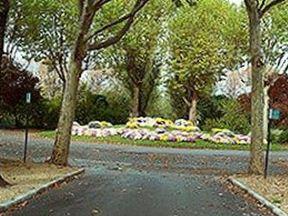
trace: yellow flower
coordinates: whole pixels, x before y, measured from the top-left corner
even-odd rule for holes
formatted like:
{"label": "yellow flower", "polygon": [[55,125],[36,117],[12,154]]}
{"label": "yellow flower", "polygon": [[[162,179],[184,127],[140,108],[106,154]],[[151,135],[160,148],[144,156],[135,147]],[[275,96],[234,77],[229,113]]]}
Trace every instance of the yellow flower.
{"label": "yellow flower", "polygon": [[170,128],[177,130],[189,132],[199,131],[198,127],[192,126],[180,126],[174,125]]}
{"label": "yellow flower", "polygon": [[213,133],[224,132],[231,132],[231,131],[227,129],[213,128],[212,131]]}
{"label": "yellow flower", "polygon": [[163,141],[167,141],[168,139],[168,135],[166,134],[164,134],[160,136],[160,140]]}
{"label": "yellow flower", "polygon": [[110,127],[111,125],[109,122],[103,121],[101,122],[100,123],[101,127],[105,128],[106,127]]}
{"label": "yellow flower", "polygon": [[129,128],[134,129],[135,127],[135,129],[139,127],[140,126],[136,123],[138,122],[129,122],[131,121],[127,122],[126,127]]}

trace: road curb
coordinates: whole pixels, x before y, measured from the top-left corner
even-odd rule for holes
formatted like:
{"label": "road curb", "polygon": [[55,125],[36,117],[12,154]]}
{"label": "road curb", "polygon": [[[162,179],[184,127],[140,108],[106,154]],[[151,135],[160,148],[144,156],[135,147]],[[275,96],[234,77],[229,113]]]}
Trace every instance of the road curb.
{"label": "road curb", "polygon": [[60,184],[66,181],[69,181],[73,179],[77,176],[83,173],[84,173],[85,169],[83,168],[78,169],[78,170],[67,174],[54,180],[42,185],[37,188],[31,190],[24,194],[20,195],[13,199],[8,200],[2,203],[0,203],[0,213],[3,212],[7,211],[10,208],[20,204],[28,200],[30,200],[35,196],[45,191],[47,191],[55,185]]}
{"label": "road curb", "polygon": [[254,191],[249,187],[245,185],[245,184],[238,180],[232,177],[229,177],[228,180],[229,181],[234,185],[238,187],[249,194],[257,200],[262,204],[272,211],[275,215],[280,216],[288,216],[288,214],[269,201],[265,198],[256,192]]}

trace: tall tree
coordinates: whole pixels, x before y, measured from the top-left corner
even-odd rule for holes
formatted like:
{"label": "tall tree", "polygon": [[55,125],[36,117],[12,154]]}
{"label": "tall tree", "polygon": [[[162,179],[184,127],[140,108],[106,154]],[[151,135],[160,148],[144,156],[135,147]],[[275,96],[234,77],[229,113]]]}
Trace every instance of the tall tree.
{"label": "tall tree", "polygon": [[[2,60],[3,53],[4,47],[4,41],[6,28],[8,19],[8,15],[10,7],[10,3],[9,0],[2,0],[0,3],[0,61],[1,59]],[[1,71],[1,69],[0,67],[0,71]],[[0,65],[1,68],[1,65],[0,63]]]}
{"label": "tall tree", "polygon": [[[4,42],[6,26],[8,18],[9,8],[10,8],[10,4],[9,0],[4,0],[0,2],[0,76],[2,76],[2,60],[3,54]],[[0,187],[3,187],[8,185],[8,184],[0,174]]]}
{"label": "tall tree", "polygon": [[267,95],[267,89],[264,88],[264,78],[266,67],[265,56],[263,52],[262,40],[261,21],[264,15],[268,13],[273,7],[281,3],[285,2],[285,0],[273,0],[269,1],[263,0],[262,1],[256,0],[244,0],[249,20],[250,53],[252,69],[252,77],[251,112],[251,134],[252,138],[250,150],[251,154],[250,159],[249,172],[253,174],[263,174],[264,170],[264,165],[263,161],[264,157],[263,152],[264,143],[266,143],[267,133],[267,126],[268,122],[267,117],[268,106]]}
{"label": "tall tree", "polygon": [[160,70],[162,57],[160,46],[162,45],[163,33],[165,30],[161,24],[164,23],[168,12],[171,7],[171,1],[158,1],[158,0],[150,3],[137,18],[137,25],[134,25],[126,36],[117,45],[110,49],[108,54],[106,54],[106,59],[115,72],[116,77],[130,94],[131,102],[131,116],[137,117],[137,116],[146,116],[146,111],[151,95],[157,84],[157,81],[160,76]]}
{"label": "tall tree", "polygon": [[[188,108],[188,113],[189,119],[196,123],[197,119],[197,104],[200,98],[206,95],[210,95],[213,87],[224,67],[229,67],[237,62],[241,55],[241,51],[245,50],[245,29],[241,28],[241,23],[243,20],[243,14],[227,2],[220,0],[215,1],[209,0],[204,0],[198,2],[193,8],[184,6],[179,8],[178,12],[171,21],[170,25],[171,39],[170,43],[172,58],[172,69],[175,74],[170,83],[170,91],[176,102],[175,106],[181,104]],[[214,8],[220,8],[216,11]],[[180,97],[182,101],[178,101]]]}
{"label": "tall tree", "polygon": [[75,1],[71,0],[64,1],[48,0],[35,1],[27,0],[22,0],[20,1],[12,1],[11,7],[11,11],[8,28],[7,37],[7,44],[6,48],[12,59],[17,55],[21,55],[24,59],[28,60],[40,61],[47,66],[47,73],[56,72],[64,87],[65,79],[65,74],[67,71],[68,60],[70,48],[73,44],[74,36],[76,33],[76,25],[78,18],[77,7],[75,7]]}
{"label": "tall tree", "polygon": [[[69,56],[68,71],[66,75],[65,89],[64,91],[58,126],[53,150],[51,160],[54,164],[62,165],[66,165],[68,161],[69,149],[71,138],[71,130],[73,121],[75,116],[75,112],[77,96],[77,91],[80,77],[83,71],[83,64],[88,52],[94,52],[110,46],[117,43],[128,31],[133,23],[137,14],[146,4],[150,0],[136,0],[132,2],[127,0],[96,0],[92,1],[88,0],[78,0],[79,15],[79,19],[75,41]],[[110,15],[115,17],[114,21],[106,23],[101,20],[101,16],[105,11],[106,7],[115,7],[111,11],[116,13]],[[127,13],[119,16],[119,11],[127,11]],[[100,22],[104,26],[99,26]],[[115,32],[111,32],[112,28]]]}

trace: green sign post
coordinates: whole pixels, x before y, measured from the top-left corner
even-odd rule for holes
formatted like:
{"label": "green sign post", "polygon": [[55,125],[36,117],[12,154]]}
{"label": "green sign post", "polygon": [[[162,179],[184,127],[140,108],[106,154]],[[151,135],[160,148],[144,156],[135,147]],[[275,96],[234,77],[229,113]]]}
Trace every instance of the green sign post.
{"label": "green sign post", "polygon": [[280,118],[280,111],[276,109],[270,109],[269,115],[269,119],[274,120],[279,120]]}
{"label": "green sign post", "polygon": [[266,154],[265,165],[264,178],[267,178],[268,171],[269,159],[269,155],[271,143],[271,129],[272,121],[275,120],[279,120],[281,115],[281,114],[280,110],[271,108],[270,110],[269,108],[268,129],[268,138]]}
{"label": "green sign post", "polygon": [[26,102],[27,106],[26,113],[25,128],[25,133],[24,148],[24,155],[23,160],[25,164],[26,161],[27,154],[28,138],[28,107],[31,102],[31,94],[32,93],[28,92],[26,94]]}

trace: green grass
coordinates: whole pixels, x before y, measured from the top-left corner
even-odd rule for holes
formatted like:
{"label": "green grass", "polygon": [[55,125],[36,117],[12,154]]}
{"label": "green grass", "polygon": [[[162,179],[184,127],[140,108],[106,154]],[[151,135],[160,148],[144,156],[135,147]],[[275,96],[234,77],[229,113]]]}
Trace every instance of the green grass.
{"label": "green grass", "polygon": [[[161,147],[181,148],[194,149],[204,149],[227,150],[249,150],[249,145],[241,144],[235,145],[237,144],[222,144],[209,142],[201,140],[196,141],[195,143],[183,142],[158,141],[142,140],[135,140],[124,138],[120,136],[112,136],[99,138],[95,137],[87,136],[72,136],[72,140],[74,141],[94,143],[121,144],[138,146]],[[55,131],[43,131],[36,134],[40,137],[53,139],[55,135]],[[272,144],[272,151],[281,151],[288,150],[288,145]]]}

